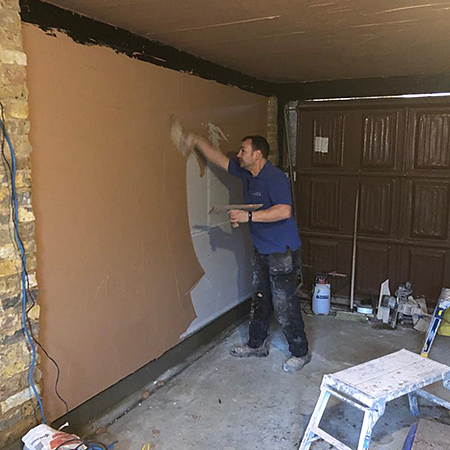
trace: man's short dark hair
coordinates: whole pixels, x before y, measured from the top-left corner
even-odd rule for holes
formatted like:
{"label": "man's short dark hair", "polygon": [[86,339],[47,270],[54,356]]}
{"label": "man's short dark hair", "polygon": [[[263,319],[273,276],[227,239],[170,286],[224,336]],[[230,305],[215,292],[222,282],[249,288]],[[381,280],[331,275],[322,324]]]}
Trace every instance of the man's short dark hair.
{"label": "man's short dark hair", "polygon": [[247,140],[251,140],[251,144],[252,148],[253,151],[260,150],[262,154],[265,159],[269,159],[268,158],[270,152],[270,148],[268,143],[266,139],[263,137],[259,135],[248,135],[250,136],[246,136],[242,139],[242,143],[243,142]]}

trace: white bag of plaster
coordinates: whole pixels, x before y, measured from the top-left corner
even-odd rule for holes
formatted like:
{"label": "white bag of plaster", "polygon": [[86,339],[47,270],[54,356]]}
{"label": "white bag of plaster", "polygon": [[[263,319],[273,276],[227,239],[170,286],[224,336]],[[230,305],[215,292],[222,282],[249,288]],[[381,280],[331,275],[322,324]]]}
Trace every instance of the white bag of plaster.
{"label": "white bag of plaster", "polygon": [[22,439],[24,446],[24,450],[72,450],[77,449],[81,450],[87,448],[82,444],[82,440],[78,436],[53,429],[45,424],[41,424],[30,430]]}

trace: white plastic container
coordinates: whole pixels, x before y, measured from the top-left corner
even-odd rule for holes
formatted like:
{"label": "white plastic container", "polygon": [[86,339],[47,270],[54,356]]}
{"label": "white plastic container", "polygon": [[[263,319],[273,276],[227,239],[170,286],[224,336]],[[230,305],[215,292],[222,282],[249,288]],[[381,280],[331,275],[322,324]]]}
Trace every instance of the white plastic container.
{"label": "white plastic container", "polygon": [[330,311],[331,289],[330,284],[324,279],[319,278],[315,286],[313,294],[312,309],[315,315],[328,315]]}

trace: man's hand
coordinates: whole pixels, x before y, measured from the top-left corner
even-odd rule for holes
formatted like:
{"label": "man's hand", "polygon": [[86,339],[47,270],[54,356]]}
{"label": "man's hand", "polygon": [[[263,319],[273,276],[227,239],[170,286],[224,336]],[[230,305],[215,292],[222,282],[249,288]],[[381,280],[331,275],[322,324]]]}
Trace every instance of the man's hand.
{"label": "man's hand", "polygon": [[230,210],[228,213],[231,223],[233,228],[237,228],[239,225],[239,223],[247,223],[248,221],[248,213],[247,211],[237,210]]}
{"label": "man's hand", "polygon": [[[253,211],[252,216],[252,222],[261,222],[266,223],[277,222],[282,220],[286,220],[290,218],[292,214],[292,206],[285,204],[278,204],[264,210]],[[231,223],[234,228],[238,227],[240,223],[247,223],[249,220],[248,211],[238,210],[231,210],[228,212],[230,219]]]}
{"label": "man's hand", "polygon": [[199,142],[199,137],[193,133],[188,133],[190,134],[185,135],[185,145],[187,153],[191,152],[196,147],[198,142]]}
{"label": "man's hand", "polygon": [[210,143],[200,136],[193,133],[189,133],[185,135],[184,142],[188,153],[194,150],[198,150],[206,159],[215,165],[227,171],[229,164],[229,158],[223,154],[220,150],[212,146]]}

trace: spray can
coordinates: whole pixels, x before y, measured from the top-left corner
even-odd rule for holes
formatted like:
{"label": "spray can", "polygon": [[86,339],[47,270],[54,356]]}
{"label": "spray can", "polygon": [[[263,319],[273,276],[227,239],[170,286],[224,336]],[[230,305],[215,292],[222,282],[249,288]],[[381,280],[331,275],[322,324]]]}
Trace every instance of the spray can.
{"label": "spray can", "polygon": [[330,285],[327,281],[325,276],[317,275],[316,282],[313,293],[312,308],[314,314],[319,315],[328,315],[330,311],[331,289]]}

